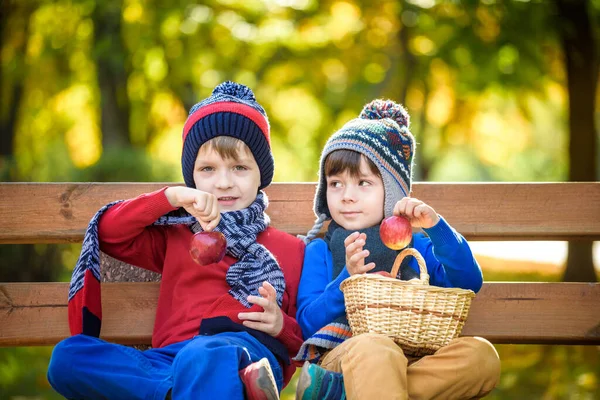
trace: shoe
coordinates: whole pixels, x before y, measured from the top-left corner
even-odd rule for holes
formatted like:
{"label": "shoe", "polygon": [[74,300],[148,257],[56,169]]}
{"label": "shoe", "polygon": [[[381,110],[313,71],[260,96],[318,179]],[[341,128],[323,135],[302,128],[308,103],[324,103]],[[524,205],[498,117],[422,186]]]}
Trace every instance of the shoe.
{"label": "shoe", "polygon": [[244,385],[246,397],[247,400],[279,400],[279,394],[275,379],[268,360],[265,358],[262,359],[247,366],[247,367],[240,371],[240,377]]}
{"label": "shoe", "polygon": [[307,361],[303,365],[297,387],[296,396],[296,400],[345,400],[346,396],[344,387],[343,374],[326,370],[315,364],[311,364]]}

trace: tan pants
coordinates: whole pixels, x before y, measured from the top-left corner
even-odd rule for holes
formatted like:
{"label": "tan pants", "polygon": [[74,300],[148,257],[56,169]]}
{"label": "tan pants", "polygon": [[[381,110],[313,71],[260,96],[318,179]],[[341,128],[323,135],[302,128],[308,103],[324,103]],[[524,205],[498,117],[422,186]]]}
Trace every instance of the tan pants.
{"label": "tan pants", "polygon": [[376,334],[363,334],[348,339],[325,355],[321,363],[322,368],[343,373],[345,388],[348,400],[423,399],[440,399],[447,400],[480,398],[488,394],[497,385],[500,375],[500,361],[495,348],[485,339],[474,337],[465,337],[455,339],[432,355],[419,358],[406,357],[400,347],[387,337]]}

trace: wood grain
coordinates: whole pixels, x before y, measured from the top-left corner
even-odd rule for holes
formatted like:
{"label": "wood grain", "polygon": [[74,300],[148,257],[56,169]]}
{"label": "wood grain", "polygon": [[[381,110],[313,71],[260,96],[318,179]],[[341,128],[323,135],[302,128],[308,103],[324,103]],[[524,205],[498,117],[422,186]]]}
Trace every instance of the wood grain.
{"label": "wood grain", "polygon": [[[600,345],[600,284],[570,283],[486,283],[475,299],[463,332],[464,336],[482,336],[496,343],[539,343]],[[0,283],[0,346],[51,345],[69,336],[67,316],[68,283]],[[150,344],[159,287],[158,283],[104,283],[102,287],[103,309],[102,337],[107,340],[124,344]]]}
{"label": "wood grain", "polygon": [[[469,240],[537,240],[600,239],[600,182],[584,183],[414,183],[413,196],[429,204]],[[56,243],[81,241],[89,220],[101,206],[113,200],[131,198],[143,193],[159,189],[168,184],[152,183],[0,183],[0,243]],[[267,190],[270,201],[268,212],[271,217],[273,226],[292,234],[304,234],[312,227],[314,216],[312,211],[315,183],[280,183],[271,185]]]}

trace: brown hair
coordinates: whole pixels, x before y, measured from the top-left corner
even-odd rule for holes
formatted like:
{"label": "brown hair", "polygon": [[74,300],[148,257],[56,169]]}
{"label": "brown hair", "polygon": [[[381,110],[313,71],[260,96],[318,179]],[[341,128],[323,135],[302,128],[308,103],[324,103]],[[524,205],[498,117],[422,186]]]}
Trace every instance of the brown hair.
{"label": "brown hair", "polygon": [[324,169],[325,176],[337,175],[346,172],[348,172],[352,178],[357,178],[361,175],[360,166],[361,159],[364,159],[372,173],[380,177],[381,177],[381,173],[377,167],[369,158],[358,152],[351,150],[340,149],[342,150],[336,150],[330,153],[325,160]]}
{"label": "brown hair", "polygon": [[215,151],[224,159],[231,159],[238,161],[241,152],[252,154],[250,150],[246,144],[242,141],[236,138],[229,136],[218,136],[209,140],[202,145],[201,150],[205,145],[207,150],[211,150]]}

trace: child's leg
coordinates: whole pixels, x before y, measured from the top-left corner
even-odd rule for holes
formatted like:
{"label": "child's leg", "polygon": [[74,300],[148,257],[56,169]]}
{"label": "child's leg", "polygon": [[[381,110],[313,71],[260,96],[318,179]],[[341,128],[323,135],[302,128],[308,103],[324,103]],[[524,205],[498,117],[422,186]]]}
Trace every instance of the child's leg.
{"label": "child's leg", "polygon": [[85,335],[76,335],[60,342],[54,348],[48,369],[47,377],[53,388],[60,394],[69,399],[157,399],[164,400],[168,391],[171,387],[171,363],[176,353],[176,349],[169,346],[164,349],[154,349],[144,352],[128,347],[107,342],[97,338]]}
{"label": "child's leg", "polygon": [[348,399],[375,399],[379,400],[390,399],[407,399],[407,359],[400,348],[390,339],[382,335],[374,334],[361,334],[347,340],[328,353],[322,361],[321,366],[329,370],[343,373],[345,391]]}
{"label": "child's leg", "polygon": [[431,356],[426,356],[408,366],[408,391],[410,399],[467,399],[480,398],[488,394],[497,385],[500,374],[500,363],[498,355],[494,347],[486,339],[471,337],[464,337],[455,339]]}
{"label": "child's leg", "polygon": [[282,374],[280,366],[276,359],[270,351],[254,338],[246,332],[233,332],[219,334],[212,336],[199,336],[190,341],[178,354],[173,363],[173,398],[179,400],[203,398],[210,399],[228,399],[235,400],[244,398],[244,389],[239,374],[240,370],[264,357],[268,359],[279,389],[282,385]]}

